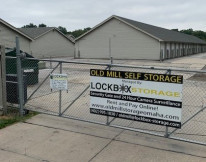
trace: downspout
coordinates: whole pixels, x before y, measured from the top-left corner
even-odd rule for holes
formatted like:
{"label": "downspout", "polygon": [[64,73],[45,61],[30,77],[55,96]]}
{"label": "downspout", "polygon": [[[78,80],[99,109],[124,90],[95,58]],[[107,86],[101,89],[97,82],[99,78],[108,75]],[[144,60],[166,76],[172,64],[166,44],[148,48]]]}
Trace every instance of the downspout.
{"label": "downspout", "polygon": [[33,56],[31,46],[32,40],[31,42],[30,40],[29,45],[30,54]]}
{"label": "downspout", "polygon": [[160,62],[164,61],[163,60],[163,54],[161,50],[161,43],[164,41],[159,40],[159,45],[160,51],[159,49],[160,53]]}

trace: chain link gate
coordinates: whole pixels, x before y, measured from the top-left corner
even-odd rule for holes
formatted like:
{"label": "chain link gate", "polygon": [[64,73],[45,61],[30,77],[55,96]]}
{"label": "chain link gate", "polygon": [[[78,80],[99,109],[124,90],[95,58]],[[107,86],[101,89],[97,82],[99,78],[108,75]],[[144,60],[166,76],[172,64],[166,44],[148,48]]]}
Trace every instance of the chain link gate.
{"label": "chain link gate", "polygon": [[[27,100],[24,106],[25,109],[56,116],[93,123],[111,126],[112,127],[120,128],[165,137],[199,144],[206,145],[206,123],[205,119],[206,115],[206,71],[175,69],[148,67],[143,67],[122,65],[114,64],[94,63],[70,61],[45,60],[37,60],[44,64],[43,68],[38,70],[38,83],[27,86]],[[90,95],[89,91],[90,85],[90,69],[101,69],[103,70],[108,69],[119,71],[129,71],[134,72],[155,73],[162,74],[183,75],[184,80],[183,85],[182,112],[182,128],[178,129],[174,128],[140,122],[117,118],[92,114],[91,115],[89,110],[90,104]],[[55,74],[64,73],[68,75],[68,91],[51,90],[50,86],[49,79],[51,73]],[[27,75],[27,78],[34,79],[35,75],[26,72],[23,74]],[[31,62],[36,60],[35,59],[31,59],[25,58]],[[6,59],[12,59],[11,57]]]}

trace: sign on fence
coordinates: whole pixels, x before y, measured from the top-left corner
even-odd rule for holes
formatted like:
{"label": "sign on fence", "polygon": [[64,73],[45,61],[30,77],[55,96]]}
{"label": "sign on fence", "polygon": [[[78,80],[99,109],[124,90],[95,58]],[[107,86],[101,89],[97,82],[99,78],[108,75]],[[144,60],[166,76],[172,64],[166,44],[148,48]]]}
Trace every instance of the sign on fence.
{"label": "sign on fence", "polygon": [[182,99],[182,92],[183,76],[179,75],[171,75],[151,73],[129,72],[123,71],[101,70],[95,69],[91,69],[90,72],[91,79],[90,88],[90,94],[91,98],[90,103],[90,113],[102,115],[109,116],[137,121],[166,126],[170,127],[181,128],[181,121]]}
{"label": "sign on fence", "polygon": [[67,74],[50,74],[50,88],[53,89],[62,90],[66,90],[68,89],[67,80]]}

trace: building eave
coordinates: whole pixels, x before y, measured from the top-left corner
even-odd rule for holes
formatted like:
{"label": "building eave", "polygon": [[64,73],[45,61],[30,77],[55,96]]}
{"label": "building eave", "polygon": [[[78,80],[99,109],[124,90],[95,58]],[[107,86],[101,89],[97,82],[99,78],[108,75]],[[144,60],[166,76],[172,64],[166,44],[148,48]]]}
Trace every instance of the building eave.
{"label": "building eave", "polygon": [[20,31],[16,28],[10,24],[0,18],[0,22],[14,31],[18,33],[31,41],[34,41],[34,39],[32,38]]}
{"label": "building eave", "polygon": [[72,43],[74,44],[74,42],[64,34],[56,28],[54,27],[49,30],[38,36],[34,38],[35,40],[41,37],[54,30],[58,32],[60,34],[67,39]]}
{"label": "building eave", "polygon": [[128,23],[123,20],[120,18],[114,15],[112,15],[112,16],[108,18],[102,22],[95,26],[90,30],[87,32],[83,34],[74,40],[76,41],[80,40],[82,38],[92,32],[96,29],[103,25],[109,21],[114,18],[122,22],[135,29],[153,38],[157,40],[158,41],[164,41],[147,32]]}

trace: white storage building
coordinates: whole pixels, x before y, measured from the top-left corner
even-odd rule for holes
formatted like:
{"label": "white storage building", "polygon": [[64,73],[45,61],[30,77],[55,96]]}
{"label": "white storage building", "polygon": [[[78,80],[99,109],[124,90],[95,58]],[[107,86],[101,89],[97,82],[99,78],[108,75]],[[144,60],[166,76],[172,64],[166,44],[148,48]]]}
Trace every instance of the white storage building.
{"label": "white storage building", "polygon": [[30,46],[31,50],[31,55],[37,58],[59,57],[74,57],[74,42],[69,38],[58,30],[57,28],[53,27],[42,27],[38,28],[21,28],[17,29],[19,30],[33,39],[35,41],[32,41]]}
{"label": "white storage building", "polygon": [[16,28],[7,22],[1,19],[0,20],[0,44],[3,45],[8,48],[15,48],[16,46],[15,38],[18,36],[20,41],[20,48],[21,50],[30,54],[37,58],[62,57],[74,57],[74,50],[75,52],[74,42],[69,38],[58,30],[57,28],[53,27],[30,28]]}
{"label": "white storage building", "polygon": [[157,60],[161,60],[199,53],[206,51],[206,42],[196,37],[189,35],[154,26],[121,17],[113,15],[101,23],[97,25],[89,31],[76,39],[75,48],[75,58],[91,58],[106,59],[112,57],[115,59],[140,59]]}
{"label": "white storage building", "polygon": [[16,28],[10,24],[5,21],[1,19],[0,20],[0,44],[3,45],[8,48],[12,48],[16,47],[16,41],[15,43],[16,37],[17,36],[18,36],[20,41],[20,46],[21,50],[27,52],[27,53],[31,53],[30,43],[34,40],[33,39],[27,35],[20,31]]}

